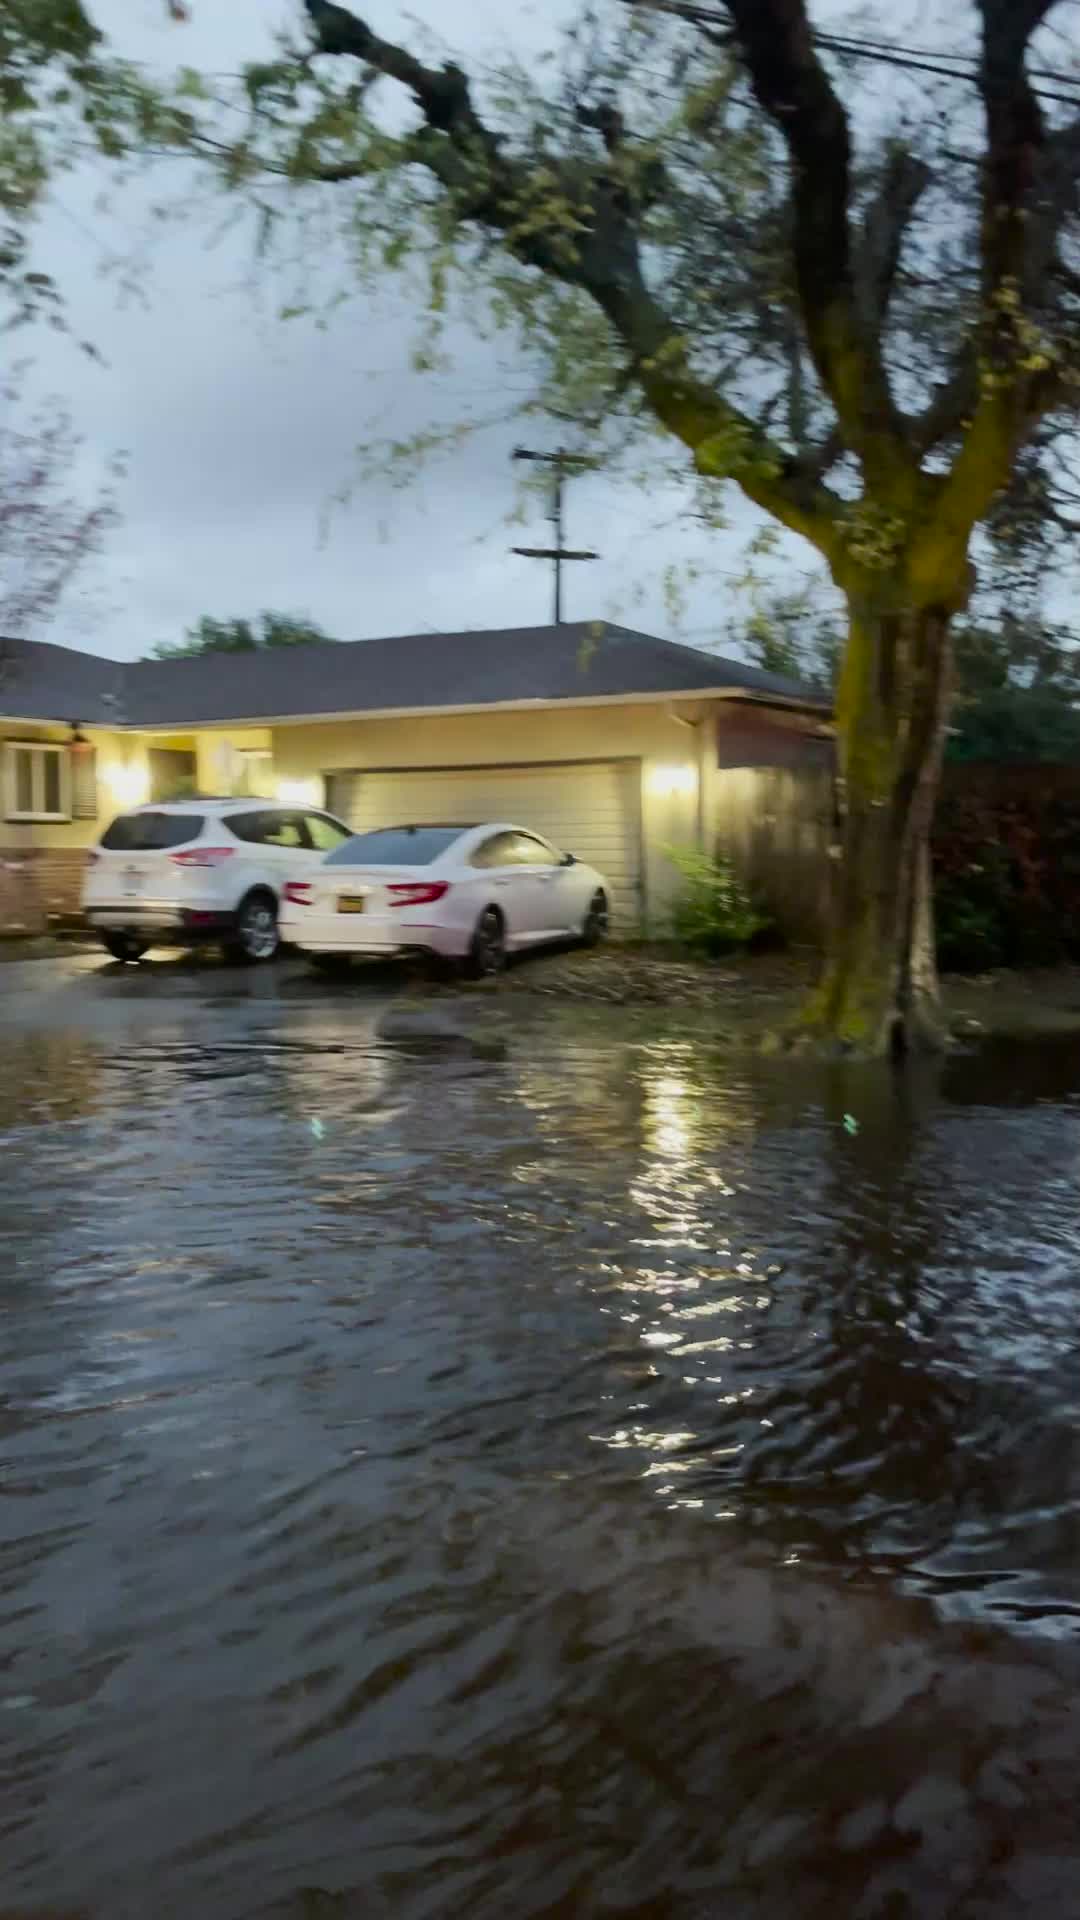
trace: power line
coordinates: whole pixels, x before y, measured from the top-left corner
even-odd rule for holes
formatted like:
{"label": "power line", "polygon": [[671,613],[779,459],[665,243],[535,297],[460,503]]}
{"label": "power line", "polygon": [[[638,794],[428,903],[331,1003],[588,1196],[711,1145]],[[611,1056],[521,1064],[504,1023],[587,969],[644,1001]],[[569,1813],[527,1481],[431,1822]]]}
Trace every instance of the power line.
{"label": "power line", "polygon": [[[931,59],[947,61],[967,69],[965,77],[978,79],[978,65],[969,54],[948,52],[942,49],[914,48],[899,43],[869,40],[865,36],[843,35],[817,31],[813,36],[819,43],[842,44],[870,52],[887,51],[890,55],[907,56],[919,60]],[[1046,79],[1067,85],[1080,87],[1080,72],[1068,73],[1053,69],[1030,67],[1026,69],[1029,77]]]}
{"label": "power line", "polygon": [[[978,68],[968,55],[947,53],[931,48],[909,47],[901,44],[812,30],[810,37],[815,45],[838,56],[866,60],[918,72],[924,72],[978,86],[980,77]],[[691,0],[643,0],[648,10],[676,17],[721,35],[726,44],[735,37],[723,15]],[[1078,91],[1063,93],[1033,87],[1037,97],[1080,107],[1080,74],[1073,75],[1051,68],[1030,68],[1028,74],[1030,79],[1047,79]],[[630,0],[630,4],[642,4],[642,0]]]}
{"label": "power line", "polygon": [[[812,35],[816,45],[840,58],[853,58],[896,67],[909,71],[925,72],[978,87],[980,78],[978,70],[974,65],[960,66],[961,56],[946,55],[939,58],[953,61],[953,65],[943,65],[927,50],[925,55],[913,50],[892,49],[883,43],[865,43],[820,33]],[[1065,76],[1053,75],[1077,87],[1077,93],[1065,93],[1038,87],[1032,89],[1038,98],[1080,107],[1080,75],[1074,81]]]}

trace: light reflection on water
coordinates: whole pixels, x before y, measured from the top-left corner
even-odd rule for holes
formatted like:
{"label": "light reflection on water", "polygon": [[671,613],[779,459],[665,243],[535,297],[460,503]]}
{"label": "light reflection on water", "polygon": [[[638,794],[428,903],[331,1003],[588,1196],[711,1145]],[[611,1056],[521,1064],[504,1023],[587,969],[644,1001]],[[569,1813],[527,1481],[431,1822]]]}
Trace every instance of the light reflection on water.
{"label": "light reflection on water", "polygon": [[0,1909],[72,1905],[103,1916],[186,1915],[620,1915],[1017,1914],[1075,1880],[1074,1632],[1078,1592],[1076,1073],[1070,1060],[957,1062],[919,1082],[748,1065],[681,1040],[575,1036],[557,1025],[516,1036],[505,1058],[402,1055],[321,1001],[156,1013],[150,998],[108,1029],[4,1036],[0,1144],[5,1168],[0,1595]]}

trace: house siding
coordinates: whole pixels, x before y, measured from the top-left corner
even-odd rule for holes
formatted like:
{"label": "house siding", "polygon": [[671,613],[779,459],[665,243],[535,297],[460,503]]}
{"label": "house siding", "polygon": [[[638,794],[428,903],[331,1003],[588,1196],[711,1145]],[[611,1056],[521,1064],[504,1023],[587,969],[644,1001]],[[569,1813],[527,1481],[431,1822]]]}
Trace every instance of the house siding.
{"label": "house siding", "polygon": [[739,704],[717,717],[716,768],[711,815],[715,850],[731,860],[741,878],[770,913],[781,931],[791,939],[819,944],[827,921],[831,880],[830,845],[833,835],[833,742],[826,728],[801,716]]}
{"label": "house siding", "polygon": [[[278,778],[317,781],[337,771],[420,770],[564,765],[571,780],[574,762],[634,761],[638,768],[643,848],[642,897],[644,920],[658,925],[669,910],[677,878],[663,850],[668,846],[698,845],[703,822],[698,790],[710,702],[668,702],[482,713],[283,726],[274,730],[274,765]],[[664,770],[689,767],[696,783],[688,792],[664,791]]]}

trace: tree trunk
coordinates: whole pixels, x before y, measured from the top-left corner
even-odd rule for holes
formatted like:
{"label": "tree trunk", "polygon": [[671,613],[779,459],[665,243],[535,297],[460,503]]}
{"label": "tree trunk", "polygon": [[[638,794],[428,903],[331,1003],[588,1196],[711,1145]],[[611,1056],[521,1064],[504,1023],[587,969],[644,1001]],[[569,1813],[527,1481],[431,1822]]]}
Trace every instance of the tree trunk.
{"label": "tree trunk", "polygon": [[877,1054],[944,1044],[934,949],[929,837],[941,766],[949,693],[949,614],[939,607],[883,610],[855,600],[850,605],[850,630],[837,706],[838,755],[836,872],[823,978],[806,1011],[804,1027],[820,1039],[860,1053]]}

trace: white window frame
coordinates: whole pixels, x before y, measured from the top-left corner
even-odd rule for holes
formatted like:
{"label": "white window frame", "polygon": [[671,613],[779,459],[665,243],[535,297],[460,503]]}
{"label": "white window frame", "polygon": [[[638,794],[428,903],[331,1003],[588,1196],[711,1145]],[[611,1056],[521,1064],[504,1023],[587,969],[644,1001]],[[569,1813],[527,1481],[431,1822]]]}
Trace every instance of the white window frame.
{"label": "white window frame", "polygon": [[[34,822],[69,822],[72,818],[72,784],[70,752],[67,744],[19,739],[5,741],[4,789],[5,817],[11,821]],[[45,808],[45,755],[58,756],[60,772],[59,788],[60,811],[51,811]],[[34,805],[29,809],[20,809],[17,804],[18,786],[16,757],[21,754],[32,755],[31,790]]]}

